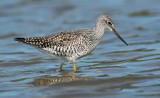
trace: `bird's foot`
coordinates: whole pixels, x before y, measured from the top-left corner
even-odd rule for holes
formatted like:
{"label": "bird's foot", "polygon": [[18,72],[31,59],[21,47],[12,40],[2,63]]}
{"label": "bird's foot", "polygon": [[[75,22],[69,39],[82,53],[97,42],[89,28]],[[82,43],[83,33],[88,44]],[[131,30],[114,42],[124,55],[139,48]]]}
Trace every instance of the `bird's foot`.
{"label": "bird's foot", "polygon": [[63,70],[59,68],[59,69],[55,71],[58,72],[59,72]]}

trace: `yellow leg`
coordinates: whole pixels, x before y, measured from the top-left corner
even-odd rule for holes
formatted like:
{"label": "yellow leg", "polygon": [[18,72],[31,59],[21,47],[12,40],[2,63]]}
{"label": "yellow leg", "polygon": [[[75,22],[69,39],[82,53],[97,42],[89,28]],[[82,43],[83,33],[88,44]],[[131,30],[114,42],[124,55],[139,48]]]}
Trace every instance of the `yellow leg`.
{"label": "yellow leg", "polygon": [[62,68],[64,64],[64,63],[63,61],[60,67],[56,72],[62,71]]}
{"label": "yellow leg", "polygon": [[73,71],[76,71],[75,61],[74,63],[73,61]]}

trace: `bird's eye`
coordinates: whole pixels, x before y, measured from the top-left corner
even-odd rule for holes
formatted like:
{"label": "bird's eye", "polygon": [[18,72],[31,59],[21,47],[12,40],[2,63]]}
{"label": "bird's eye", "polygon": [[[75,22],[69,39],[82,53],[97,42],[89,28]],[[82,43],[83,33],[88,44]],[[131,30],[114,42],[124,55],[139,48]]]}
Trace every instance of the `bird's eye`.
{"label": "bird's eye", "polygon": [[107,23],[110,25],[112,25],[112,23],[110,22]]}

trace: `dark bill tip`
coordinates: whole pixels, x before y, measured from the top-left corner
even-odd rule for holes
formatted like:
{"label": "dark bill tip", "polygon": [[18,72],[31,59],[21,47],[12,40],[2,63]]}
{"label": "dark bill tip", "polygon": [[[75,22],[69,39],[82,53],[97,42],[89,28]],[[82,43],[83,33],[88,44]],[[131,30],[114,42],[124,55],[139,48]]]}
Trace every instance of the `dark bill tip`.
{"label": "dark bill tip", "polygon": [[127,42],[118,34],[114,28],[112,28],[113,33],[124,43],[128,46]]}

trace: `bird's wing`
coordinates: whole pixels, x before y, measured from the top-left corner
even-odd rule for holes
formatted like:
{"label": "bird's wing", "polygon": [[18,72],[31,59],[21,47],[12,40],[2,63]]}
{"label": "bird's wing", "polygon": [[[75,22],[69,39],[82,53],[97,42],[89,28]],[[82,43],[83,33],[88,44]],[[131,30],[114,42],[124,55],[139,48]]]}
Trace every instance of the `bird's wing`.
{"label": "bird's wing", "polygon": [[35,47],[43,50],[55,52],[54,53],[60,52],[60,53],[64,52],[65,53],[64,49],[60,49],[66,47],[67,47],[71,45],[74,45],[74,43],[80,40],[81,37],[81,40],[85,39],[85,34],[86,36],[88,32],[89,33],[93,31],[89,29],[78,29],[80,30],[75,30],[67,31],[55,34],[49,35],[50,36],[39,37],[21,38],[17,38],[14,40],[21,42]]}
{"label": "bird's wing", "polygon": [[78,29],[80,30],[75,30],[67,31],[55,34],[44,37],[46,38],[44,39],[48,39],[47,43],[48,42],[52,44],[52,45],[61,46],[61,47],[66,46],[69,44],[72,44],[76,41],[81,37],[90,32],[92,31],[88,29]]}

